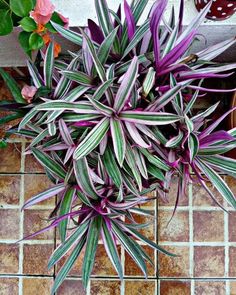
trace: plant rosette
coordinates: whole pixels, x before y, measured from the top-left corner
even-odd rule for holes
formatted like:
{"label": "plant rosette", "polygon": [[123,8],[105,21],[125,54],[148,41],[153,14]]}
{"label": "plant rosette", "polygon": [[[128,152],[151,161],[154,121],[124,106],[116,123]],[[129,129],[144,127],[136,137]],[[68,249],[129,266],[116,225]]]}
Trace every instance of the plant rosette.
{"label": "plant rosette", "polygon": [[[57,195],[57,203],[49,218],[49,225],[25,239],[56,227],[59,231],[61,242],[49,260],[49,267],[53,267],[70,250],[70,254],[58,273],[52,290],[52,294],[58,289],[83,251],[82,280],[86,289],[93,267],[98,241],[102,239],[105,249],[119,276],[124,278],[118,248],[120,244],[136,263],[147,278],[147,263],[153,262],[140,245],[141,242],[167,255],[175,256],[139,232],[149,224],[138,224],[135,220],[135,215],[150,215],[143,205],[147,202],[156,199],[155,194],[166,200],[173,177],[178,177],[178,188],[174,213],[178,206],[178,202],[186,193],[189,183],[193,181],[200,183],[212,199],[218,203],[208,184],[212,183],[222,196],[232,207],[236,209],[236,198],[220,174],[235,175],[236,161],[223,155],[236,147],[236,130],[220,130],[219,125],[234,109],[228,111],[216,120],[211,120],[211,116],[217,112],[218,103],[203,111],[196,112],[194,107],[202,98],[206,92],[232,92],[236,89],[212,89],[202,86],[202,81],[209,78],[224,79],[231,75],[235,68],[236,64],[221,64],[212,61],[236,42],[235,37],[195,53],[190,53],[191,45],[197,36],[198,29],[208,12],[210,4],[206,6],[192,22],[184,29],[182,24],[184,9],[184,1],[180,1],[180,10],[177,22],[174,21],[174,10],[168,22],[161,26],[167,1],[156,1],[144,23],[138,27],[137,24],[149,0],[134,1],[131,5],[124,1],[125,21],[122,21],[121,5],[116,13],[108,9],[106,0],[94,0],[99,24],[88,19],[88,27],[77,32],[51,21],[50,25],[63,37],[80,46],[79,52],[69,52],[70,58],[54,60],[54,43],[49,44],[43,57],[43,69],[37,68],[32,62],[28,62],[29,71],[33,83],[20,91],[15,81],[1,69],[1,73],[17,102],[10,104],[5,103],[2,108],[13,110],[22,117],[20,124],[8,132],[24,136],[32,141],[25,153],[33,155],[45,169],[46,174],[54,184],[53,187],[33,197],[24,205],[24,209]],[[153,197],[145,197],[153,192]]]}
{"label": "plant rosette", "polygon": [[[0,0],[0,15],[1,19],[0,30],[0,36],[4,36],[10,34],[13,30],[14,27],[19,27],[23,30],[19,34],[18,39],[21,46],[28,56],[29,54],[30,58],[33,51],[41,49],[46,48],[53,39],[53,34],[56,33],[55,29],[51,26],[50,21],[53,21],[60,25],[68,27],[68,19],[63,16],[55,11],[55,7],[51,4],[50,0],[26,0],[22,1],[16,0]],[[57,57],[61,51],[60,45],[56,43],[54,48],[55,52],[54,56]]]}

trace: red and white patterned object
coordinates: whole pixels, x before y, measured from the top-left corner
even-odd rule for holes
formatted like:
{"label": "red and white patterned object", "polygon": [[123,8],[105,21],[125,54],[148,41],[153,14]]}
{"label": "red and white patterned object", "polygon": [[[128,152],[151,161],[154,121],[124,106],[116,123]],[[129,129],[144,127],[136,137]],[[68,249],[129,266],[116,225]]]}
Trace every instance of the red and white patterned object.
{"label": "red and white patterned object", "polygon": [[[213,0],[213,2],[209,12],[206,17],[209,19],[216,20],[224,20],[228,18],[233,15],[236,11],[236,0]],[[199,11],[205,7],[210,1],[211,0],[194,0],[197,10]]]}

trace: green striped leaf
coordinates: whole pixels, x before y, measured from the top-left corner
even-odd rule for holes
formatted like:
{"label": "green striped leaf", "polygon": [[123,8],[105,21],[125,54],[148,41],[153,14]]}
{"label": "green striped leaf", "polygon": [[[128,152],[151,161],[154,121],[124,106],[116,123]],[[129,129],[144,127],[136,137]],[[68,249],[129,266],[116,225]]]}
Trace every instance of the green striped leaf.
{"label": "green striped leaf", "polygon": [[39,163],[61,179],[64,179],[66,176],[66,172],[64,168],[58,163],[56,162],[49,156],[44,152],[41,151],[35,148],[31,148],[32,152],[35,157],[39,162]]}
{"label": "green striped leaf", "polygon": [[117,112],[120,112],[124,106],[127,100],[130,96],[132,90],[137,78],[138,72],[138,61],[137,57],[134,57],[131,63],[127,72],[123,77],[123,79],[118,91],[116,95],[115,101],[114,108]]}
{"label": "green striped leaf", "polygon": [[74,111],[77,113],[85,114],[88,113],[98,113],[90,103],[86,102],[68,102],[62,101],[56,100],[58,101],[52,101],[40,104],[35,107],[35,110],[39,111],[40,110],[46,111],[53,110],[58,110],[62,111],[69,110]]}
{"label": "green striped leaf", "polygon": [[153,87],[155,83],[155,76],[156,74],[153,68],[154,67],[150,67],[146,76],[143,83],[143,93],[146,98]]}
{"label": "green striped leaf", "polygon": [[190,155],[189,154],[190,160],[191,163],[196,155],[197,155],[199,147],[199,142],[197,136],[193,134],[190,134],[188,138],[188,143]]}
{"label": "green striped leaf", "polygon": [[205,157],[201,157],[201,159],[205,162],[206,162],[210,165],[219,170],[230,174],[236,174],[236,160],[231,158],[229,158],[222,156],[216,155],[218,156]]}
{"label": "green striped leaf", "polygon": [[132,49],[136,47],[139,42],[141,41],[144,36],[149,30],[150,29],[149,24],[149,19],[147,19],[137,30],[134,35],[132,39],[129,43],[125,50],[123,55],[122,58],[123,59],[129,54]]}
{"label": "green striped leaf", "polygon": [[139,148],[139,149],[142,153],[147,159],[148,161],[157,167],[167,172],[168,171],[170,170],[170,167],[163,161],[156,156],[151,154],[148,150],[143,148]]}
{"label": "green striped leaf", "polygon": [[178,135],[170,139],[165,145],[165,146],[169,148],[173,148],[179,146],[181,143],[184,136],[184,133],[180,130]]}
{"label": "green striped leaf", "polygon": [[195,163],[196,163],[198,167],[208,178],[219,192],[225,199],[229,204],[231,204],[236,210],[236,202],[234,194],[232,192],[224,180],[207,164],[198,158]]}
{"label": "green striped leaf", "polygon": [[111,178],[114,183],[117,187],[118,188],[120,188],[122,184],[122,179],[120,171],[118,166],[115,160],[112,149],[111,148],[109,144],[106,149],[102,158],[102,161],[105,167],[108,174]]}
{"label": "green striped leaf", "polygon": [[113,27],[110,16],[108,7],[106,1],[107,0],[95,0],[95,6],[98,19],[99,24],[105,36],[108,36],[111,31],[112,31]]}
{"label": "green striped leaf", "polygon": [[73,71],[65,70],[67,71],[63,71],[62,74],[69,79],[82,85],[87,86],[91,86],[93,81],[92,77],[82,72],[78,71]]}
{"label": "green striped leaf", "polygon": [[130,255],[140,268],[146,277],[147,275],[147,270],[145,262],[140,254],[140,253],[134,245],[133,241],[132,240],[128,235],[124,233],[123,229],[113,222],[112,223],[112,228],[116,236],[122,245],[128,253]]}
{"label": "green striped leaf", "polygon": [[52,42],[51,41],[48,47],[45,55],[44,64],[44,80],[46,87],[48,87],[50,90],[52,87],[52,81],[54,65],[54,43]]}
{"label": "green striped leaf", "polygon": [[10,91],[14,99],[17,103],[26,104],[26,102],[24,98],[22,97],[20,88],[19,87],[15,80],[6,72],[1,68],[0,69],[0,75],[1,75],[3,79]]}
{"label": "green striped leaf", "polygon": [[126,140],[124,134],[123,127],[121,122],[112,118],[110,120],[110,127],[112,138],[114,149],[115,154],[119,164],[122,167],[125,155],[126,147]]}
{"label": "green striped leaf", "polygon": [[125,158],[130,168],[138,186],[140,191],[142,190],[142,180],[138,169],[136,165],[135,156],[129,143],[126,144],[126,149]]}
{"label": "green striped leaf", "polygon": [[77,244],[69,257],[61,268],[55,279],[54,284],[51,290],[51,295],[54,295],[57,290],[63,282],[67,275],[70,271],[78,258],[85,244],[85,237],[83,237]]}
{"label": "green striped leaf", "polygon": [[119,114],[120,119],[126,121],[140,124],[149,125],[167,125],[176,122],[180,120],[180,117],[176,115],[170,113],[158,112],[135,111],[124,111]]}
{"label": "green striped leaf", "polygon": [[149,163],[147,166],[147,170],[149,174],[150,174],[159,180],[164,181],[165,181],[165,177],[161,170],[155,166]]}
{"label": "green striped leaf", "polygon": [[[69,188],[65,193],[61,202],[60,207],[59,215],[62,216],[69,213],[71,209],[72,204],[74,195],[75,193],[75,189],[71,188]],[[59,223],[59,232],[62,244],[63,243],[64,243],[66,238],[68,222],[69,222],[69,217],[64,219]]]}
{"label": "green striped leaf", "polygon": [[89,172],[89,168],[86,157],[84,157],[76,161],[74,161],[74,170],[76,178],[78,185],[82,188],[83,192],[89,196],[91,198],[97,200],[98,198],[98,196],[95,188],[92,181],[91,176]]}
{"label": "green striped leaf", "polygon": [[[78,45],[82,46],[83,41],[82,36],[82,35],[78,33],[68,29],[58,24],[51,21],[51,22],[53,26],[59,34],[66,38],[68,40]],[[99,46],[97,45],[95,44],[95,46]]]}
{"label": "green striped leaf", "polygon": [[103,96],[108,89],[112,84],[113,83],[113,79],[110,79],[102,83],[102,85],[98,87],[96,91],[93,96],[93,99],[99,101]]}
{"label": "green striped leaf", "polygon": [[89,228],[86,246],[82,269],[82,280],[85,288],[87,287],[94,263],[96,251],[100,234],[102,223],[102,217],[100,216],[96,216],[91,222]]}
{"label": "green striped leaf", "polygon": [[98,119],[100,119],[102,115],[103,114],[90,114],[92,115],[88,114],[66,114],[61,117],[63,118],[65,122],[73,122],[88,121],[92,121]]}
{"label": "green striped leaf", "polygon": [[97,111],[98,111],[102,114],[109,117],[115,112],[113,109],[107,106],[95,99],[94,99],[91,97],[87,95],[88,96],[86,96],[91,103]]}
{"label": "green striped leaf", "polygon": [[102,140],[106,134],[109,128],[110,122],[108,118],[104,118],[92,129],[80,144],[79,144],[74,153],[74,159],[77,160],[88,154],[96,148]]}
{"label": "green striped leaf", "polygon": [[103,222],[102,227],[102,233],[104,244],[104,246],[108,255],[116,270],[121,280],[122,278],[123,280],[123,272],[122,267],[116,245],[113,236],[112,238],[112,234],[108,228],[105,222]]}
{"label": "green striped leaf", "polygon": [[48,264],[48,269],[52,268],[59,260],[64,257],[67,252],[68,254],[68,252],[74,244],[80,240],[88,228],[88,227],[90,220],[87,220],[87,221],[79,225],[73,233],[69,236],[67,238],[64,242],[65,243],[61,243],[53,253],[50,258]]}
{"label": "green striped leaf", "polygon": [[37,69],[33,63],[29,60],[27,62],[28,69],[31,77],[34,83],[34,86],[38,88],[41,88],[39,87],[43,86],[41,77]]}

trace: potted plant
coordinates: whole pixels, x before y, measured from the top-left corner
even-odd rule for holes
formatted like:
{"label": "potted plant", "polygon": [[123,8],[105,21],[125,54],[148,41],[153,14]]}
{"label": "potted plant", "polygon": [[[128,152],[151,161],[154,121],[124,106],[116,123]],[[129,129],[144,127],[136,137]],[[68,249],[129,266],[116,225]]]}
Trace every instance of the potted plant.
{"label": "potted plant", "polygon": [[[232,192],[220,175],[222,173],[235,176],[236,160],[225,157],[224,153],[236,147],[236,130],[216,130],[219,125],[234,109],[228,111],[216,120],[209,120],[210,116],[216,112],[218,103],[199,113],[194,112],[194,105],[200,100],[205,92],[232,91],[206,88],[202,86],[202,80],[210,78],[228,78],[228,72],[236,68],[236,64],[219,64],[211,61],[225,50],[235,43],[235,39],[228,40],[188,56],[189,49],[196,36],[198,28],[208,12],[210,4],[206,6],[187,28],[183,28],[182,21],[184,6],[182,1],[178,20],[176,24],[172,22],[161,27],[161,22],[168,0],[155,2],[146,21],[139,28],[137,24],[148,1],[144,0],[134,1],[130,7],[124,0],[125,22],[121,18],[121,7],[115,12],[109,10],[105,0],[94,0],[99,24],[89,20],[88,27],[76,32],[52,22],[50,23],[62,36],[80,46],[80,50],[61,60],[54,60],[54,43],[50,42],[45,53],[42,54],[43,69],[37,69],[32,62],[28,63],[32,84],[25,87],[20,94],[25,103],[17,108],[25,112],[17,128],[11,129],[10,132],[32,139],[26,153],[32,154],[44,167],[47,175],[54,183],[53,187],[33,197],[24,204],[24,209],[57,195],[57,204],[51,215],[50,225],[29,237],[53,228],[58,227],[61,242],[49,260],[48,266],[52,267],[65,256],[68,251],[72,250],[71,254],[60,269],[51,292],[56,291],[67,275],[84,248],[85,254],[83,259],[82,280],[86,288],[93,267],[98,241],[101,237],[107,253],[122,280],[123,273],[117,248],[120,244],[134,260],[147,277],[146,263],[153,263],[137,241],[140,241],[151,247],[168,255],[173,255],[140,233],[140,228],[145,228],[146,224],[138,224],[134,221],[133,214],[149,214],[140,206],[151,199],[146,196],[150,192],[157,192],[159,198],[167,198],[172,177],[178,176],[178,187],[175,210],[178,205],[178,200],[185,194],[188,183],[192,181],[192,171],[211,198],[217,201],[207,185],[210,181],[229,204],[236,208],[236,199]],[[8,86],[14,91],[13,84],[8,82]],[[74,225],[72,230],[69,223]]]}

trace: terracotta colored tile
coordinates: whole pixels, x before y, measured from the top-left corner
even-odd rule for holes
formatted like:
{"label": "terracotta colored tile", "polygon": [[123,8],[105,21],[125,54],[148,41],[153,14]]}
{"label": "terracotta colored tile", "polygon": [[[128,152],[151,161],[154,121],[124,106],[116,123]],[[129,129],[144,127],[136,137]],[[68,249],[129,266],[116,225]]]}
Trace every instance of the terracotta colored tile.
{"label": "terracotta colored tile", "polygon": [[230,176],[226,176],[225,179],[225,180],[234,194],[235,196],[236,194],[236,179]]}
{"label": "terracotta colored tile", "polygon": [[4,277],[0,278],[0,295],[3,295],[18,294],[18,279],[16,278],[2,278]]}
{"label": "terracotta colored tile", "polygon": [[225,286],[225,282],[219,281],[220,282],[214,281],[195,281],[195,295],[225,295],[226,293]]}
{"label": "terracotta colored tile", "polygon": [[171,257],[161,253],[159,255],[159,276],[162,277],[171,277],[175,278],[184,277],[186,278],[190,276],[189,271],[189,248],[180,246],[179,247],[169,246],[161,246],[165,249],[170,252],[174,254],[179,255],[179,257]]}
{"label": "terracotta colored tile", "polygon": [[193,230],[194,236],[193,234],[194,241],[202,242],[219,241],[224,241],[224,213],[220,211],[210,211],[212,212],[204,211],[197,211],[193,212]]}
{"label": "terracotta colored tile", "polygon": [[18,273],[19,265],[19,261],[18,257],[19,253],[19,245],[15,244],[0,244],[0,273],[3,274],[13,274]]}
{"label": "terracotta colored tile", "polygon": [[185,242],[189,241],[189,212],[187,211],[176,211],[176,212],[172,220],[171,219],[173,212],[172,210],[168,211],[160,210],[158,212],[158,225],[159,237],[159,241],[178,241]]}
{"label": "terracotta colored tile", "polygon": [[[98,246],[96,254],[95,261],[92,273],[92,275],[103,276],[118,276],[114,267],[107,254],[103,245],[98,245]],[[119,255],[120,253],[120,248],[119,250]]]}
{"label": "terracotta colored tile", "polygon": [[236,281],[230,281],[230,295],[236,295]]}
{"label": "terracotta colored tile", "polygon": [[[33,196],[46,190],[53,186],[53,184],[48,178],[46,175],[25,175],[24,186],[24,201],[26,201],[33,197]],[[38,203],[38,205],[47,205],[54,206],[55,202],[55,197],[53,197],[45,201]]]}
{"label": "terracotta colored tile", "polygon": [[16,209],[1,209],[0,212],[0,239],[6,240],[7,239],[18,240],[19,238],[19,225],[20,215],[20,211]]}
{"label": "terracotta colored tile", "polygon": [[1,149],[0,158],[0,164],[1,162],[0,168],[0,172],[3,173],[7,172],[8,173],[15,173],[20,172],[21,164],[21,144],[9,143],[7,147],[3,149]]}
{"label": "terracotta colored tile", "polygon": [[20,185],[21,177],[19,176],[13,176],[3,175],[1,176],[0,177],[0,189],[1,187],[0,196],[0,205],[17,205],[19,204],[20,190]]}
{"label": "terracotta colored tile", "polygon": [[91,283],[90,291],[90,295],[120,295],[120,283],[119,281],[103,280],[92,280]]}
{"label": "terracotta colored tile", "polygon": [[164,280],[160,282],[160,294],[163,295],[190,295],[191,293],[191,289],[190,282],[186,281],[168,281]]}
{"label": "terracotta colored tile", "polygon": [[[167,195],[167,200],[162,200],[160,197],[159,200],[159,206],[175,206],[176,199],[178,190],[178,178],[176,177],[175,176],[171,182],[169,193]],[[188,191],[185,196],[179,200],[178,206],[188,206],[189,202],[188,195]]]}
{"label": "terracotta colored tile", "polygon": [[[150,211],[150,214],[153,214],[153,216],[144,216],[136,214],[132,214],[135,221],[136,222],[139,224],[142,224],[149,223],[149,225],[145,227],[146,228],[140,230],[140,233],[144,235],[149,239],[151,240],[155,240],[155,213],[154,211]],[[126,219],[127,224],[128,223],[131,223],[130,220]]]}
{"label": "terracotta colored tile", "polygon": [[228,221],[229,237],[229,241],[232,242],[236,242],[236,225],[235,227],[236,223],[236,212],[230,212],[230,214],[228,216]]}
{"label": "terracotta colored tile", "polygon": [[195,277],[223,277],[224,275],[224,257],[225,259],[224,247],[202,246],[196,246],[198,247],[194,247],[194,273]]}
{"label": "terracotta colored tile", "polygon": [[24,256],[23,267],[24,274],[43,275],[52,275],[53,273],[53,269],[49,270],[48,271],[47,266],[48,260],[52,253],[54,248],[52,244],[40,244],[36,245],[24,245],[23,252],[24,252]]}
{"label": "terracotta colored tile", "polygon": [[236,277],[236,262],[235,264],[236,260],[236,247],[232,247],[234,246],[230,247],[229,248],[229,276],[232,277]]}
{"label": "terracotta colored tile", "polygon": [[57,295],[86,295],[86,291],[85,291],[83,286],[82,281],[73,279],[74,280],[72,280],[66,279],[59,288],[57,292]]}
{"label": "terracotta colored tile", "polygon": [[[49,216],[51,212],[50,210],[40,210],[32,209],[34,210],[26,209],[24,212],[24,236],[27,236],[36,232],[40,230],[49,225],[52,223],[48,221]],[[55,231],[56,230],[52,229],[43,233],[32,238],[34,240],[53,240],[54,238]]]}
{"label": "terracotta colored tile", "polygon": [[23,278],[23,294],[28,295],[46,295],[50,294],[50,291],[53,283],[53,279],[41,278]]}
{"label": "terracotta colored tile", "polygon": [[37,161],[33,155],[26,155],[25,160],[25,172],[28,173],[45,173],[45,171],[42,165]]}
{"label": "terracotta colored tile", "polygon": [[138,281],[134,280],[132,281],[125,281],[125,295],[144,295],[142,294],[149,295],[156,295],[157,289],[156,291],[155,282],[153,281],[148,281],[146,280],[142,281]]}
{"label": "terracotta colored tile", "polygon": [[[125,275],[134,276],[143,276],[143,273],[134,261],[129,255],[126,251],[125,253]],[[154,250],[149,247],[145,246],[142,246],[143,250],[146,252],[153,262],[155,266],[155,254]],[[146,265],[147,265],[148,275],[150,276],[154,276],[155,274],[155,267],[153,266],[148,262]]]}
{"label": "terracotta colored tile", "polygon": [[[195,184],[195,182],[192,186],[193,204],[193,206],[205,207],[204,206],[210,207],[215,206],[213,207],[218,207],[217,203],[213,200],[203,187],[199,184]],[[218,202],[222,205],[224,204],[224,201],[222,197],[219,193],[211,184],[207,184],[210,190],[213,192],[214,196]]]}

